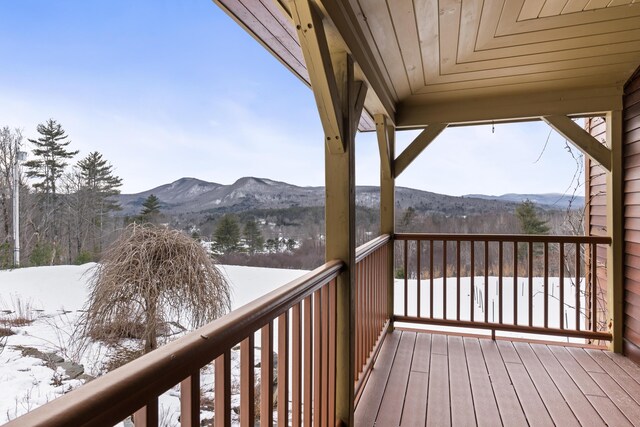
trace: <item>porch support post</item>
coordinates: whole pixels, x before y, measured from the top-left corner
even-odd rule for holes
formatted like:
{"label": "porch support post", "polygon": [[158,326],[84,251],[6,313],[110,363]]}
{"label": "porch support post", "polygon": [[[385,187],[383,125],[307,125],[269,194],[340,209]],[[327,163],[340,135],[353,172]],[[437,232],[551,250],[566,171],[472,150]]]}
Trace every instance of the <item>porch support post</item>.
{"label": "porch support post", "polygon": [[355,137],[358,120],[361,114],[367,87],[361,82],[354,82],[353,60],[349,54],[342,52],[334,56],[333,67],[341,100],[343,133],[340,137],[344,143],[342,152],[333,151],[328,138],[325,145],[325,173],[326,193],[325,198],[326,250],[325,256],[326,260],[340,259],[347,265],[338,278],[337,288],[336,377],[336,420],[347,426],[353,426],[354,406],[355,357],[355,204]]}
{"label": "porch support post", "polygon": [[606,116],[606,137],[608,146],[611,151],[611,168],[607,176],[607,230],[612,242],[607,253],[607,301],[609,325],[612,335],[611,350],[620,354],[623,350],[623,297],[624,253],[624,198],[622,128],[622,111],[609,111]]}
{"label": "porch support post", "polygon": [[[395,231],[395,174],[394,170],[395,148],[395,128],[387,117],[383,115],[376,115],[375,118],[377,137],[380,155],[380,233],[393,235]],[[388,254],[387,266],[388,273],[386,278],[387,286],[387,315],[389,319],[393,319],[394,305],[394,243],[392,239],[391,244],[391,249]],[[392,321],[389,326],[389,331],[394,330]]]}
{"label": "porch support post", "polygon": [[335,393],[330,389],[328,399],[335,399],[335,420],[318,420],[321,424],[353,426],[354,411],[355,357],[355,155],[355,136],[366,98],[367,86],[364,82],[354,80],[354,64],[351,55],[343,51],[330,51],[321,14],[316,5],[309,0],[291,0],[290,5],[324,131],[325,151],[325,196],[326,260],[342,260],[346,267],[337,278],[336,313],[336,371],[325,373],[329,376],[335,375]]}

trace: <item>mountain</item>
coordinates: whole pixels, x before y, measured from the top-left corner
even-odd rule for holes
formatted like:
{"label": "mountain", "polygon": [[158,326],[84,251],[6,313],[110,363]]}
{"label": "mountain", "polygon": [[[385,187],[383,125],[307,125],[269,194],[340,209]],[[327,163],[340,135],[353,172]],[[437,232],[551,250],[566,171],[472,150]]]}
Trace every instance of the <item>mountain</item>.
{"label": "mountain", "polygon": [[478,198],[488,200],[493,200],[520,203],[526,200],[529,200],[542,207],[552,207],[560,209],[565,209],[570,206],[577,209],[584,207],[585,196],[574,196],[567,194],[554,193],[538,194],[521,194],[510,193],[498,196],[478,194],[470,194],[463,197]]}
{"label": "mountain", "polygon": [[160,199],[162,212],[171,214],[209,211],[225,208],[235,211],[250,209],[263,209],[280,208],[294,206],[317,206],[324,196],[324,187],[300,187],[282,182],[259,178],[245,177],[239,179],[231,185],[223,185],[216,183],[211,183],[191,178],[182,178],[170,184],[163,185],[140,193],[120,195],[119,201],[123,209],[121,213],[125,215],[134,215],[140,211],[142,203],[149,195],[153,194]]}
{"label": "mountain", "polygon": [[[122,208],[121,215],[134,215],[140,212],[142,203],[151,193],[160,199],[162,211],[168,214],[241,212],[252,210],[286,209],[300,207],[316,207],[324,205],[324,187],[303,187],[263,178],[244,177],[229,185],[208,182],[192,178],[182,178],[172,183],[164,185],[136,194],[123,194],[118,197]],[[567,206],[558,202],[560,195],[519,195],[515,194],[500,196],[470,195],[461,197],[444,195],[403,187],[396,187],[396,208],[403,210],[412,207],[418,211],[426,213],[438,213],[448,215],[469,215],[508,210],[512,211],[517,203],[527,198],[539,204],[541,208],[559,209]],[[379,205],[379,188],[372,186],[359,186],[356,190],[356,205],[376,210]]]}

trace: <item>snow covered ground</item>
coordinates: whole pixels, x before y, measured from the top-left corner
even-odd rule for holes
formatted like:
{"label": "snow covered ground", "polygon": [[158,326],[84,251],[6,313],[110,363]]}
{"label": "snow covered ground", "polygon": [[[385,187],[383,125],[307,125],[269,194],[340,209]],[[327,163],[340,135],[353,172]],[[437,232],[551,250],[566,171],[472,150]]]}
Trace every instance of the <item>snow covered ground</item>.
{"label": "snow covered ground", "polygon": [[[43,354],[53,354],[83,366],[86,374],[96,376],[104,371],[105,364],[111,356],[109,348],[97,342],[74,339],[73,333],[88,294],[86,285],[93,263],[80,266],[64,266],[29,268],[0,272],[0,328],[10,328],[15,334],[0,339],[0,369],[0,425],[83,384],[87,377],[70,380],[66,366],[58,367],[59,363],[43,361]],[[220,266],[232,287],[232,309],[237,308],[270,291],[302,275],[306,271],[230,266]],[[469,320],[472,303],[476,321],[484,318],[484,293],[488,292],[488,305],[489,321],[497,321],[498,293],[498,277],[490,277],[486,288],[483,277],[476,277],[472,290],[469,278],[461,278],[461,319]],[[179,425],[179,387],[174,387],[160,397],[160,415],[163,425]],[[549,278],[549,326],[558,327],[560,308],[558,297],[559,278]],[[564,313],[568,329],[575,325],[575,288],[570,278],[565,280],[566,291]],[[518,322],[525,325],[528,318],[528,279],[518,279]],[[534,325],[541,325],[544,299],[542,277],[533,280]],[[503,281],[504,323],[513,323],[513,279],[504,277]],[[447,318],[455,318],[457,280],[453,278],[447,281]],[[434,317],[442,318],[443,280],[437,278],[434,282]],[[417,315],[417,280],[408,280],[408,316]],[[204,398],[213,399],[213,374],[210,368],[202,369],[201,381]],[[396,280],[395,314],[404,314],[404,280]],[[430,281],[421,281],[421,316],[428,316]],[[232,351],[232,381],[237,384],[239,368],[238,351]],[[34,319],[30,324],[12,325],[19,316]],[[240,396],[236,394],[232,396],[232,405],[237,405]],[[203,411],[202,418],[210,417],[213,413]],[[509,336],[523,336],[519,334],[502,333]]]}
{"label": "snow covered ground", "polygon": [[[79,266],[64,266],[42,267],[0,271],[0,328],[8,328],[16,334],[0,338],[0,425],[41,405],[82,384],[84,379],[69,379],[63,368],[55,366],[52,359],[48,364],[31,349],[47,354],[53,353],[65,359],[82,365],[86,374],[93,376],[101,374],[110,350],[105,346],[95,342],[73,339],[73,335],[79,314],[85,303],[88,294],[86,285],[93,263]],[[232,266],[220,266],[232,289],[232,310],[237,308],[270,291],[302,275],[306,271]],[[179,406],[179,389],[173,388],[160,397],[160,413],[167,426],[177,424],[177,413]],[[212,375],[203,375],[203,389],[212,388]],[[32,319],[31,323],[21,326],[10,326],[20,317]]]}

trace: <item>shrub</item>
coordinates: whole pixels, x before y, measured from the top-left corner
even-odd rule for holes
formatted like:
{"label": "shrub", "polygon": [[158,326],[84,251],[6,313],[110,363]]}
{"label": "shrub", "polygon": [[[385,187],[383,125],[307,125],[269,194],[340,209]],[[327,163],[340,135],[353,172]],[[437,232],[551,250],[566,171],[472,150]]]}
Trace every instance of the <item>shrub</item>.
{"label": "shrub", "polygon": [[54,256],[54,249],[52,245],[48,243],[44,242],[38,242],[35,246],[30,255],[29,259],[32,266],[41,266],[52,265]]}
{"label": "shrub", "polygon": [[94,258],[92,253],[88,251],[83,251],[78,254],[78,255],[75,260],[75,265],[80,265],[88,263],[94,261]]}
{"label": "shrub", "polygon": [[107,249],[100,264],[97,264],[90,279],[90,293],[88,307],[84,317],[85,326],[89,335],[107,340],[141,335],[145,344],[145,353],[157,347],[158,332],[170,320],[174,319],[191,327],[198,327],[226,313],[230,308],[230,293],[228,284],[202,246],[183,232],[149,224],[141,225],[135,223],[128,226],[117,240]]}

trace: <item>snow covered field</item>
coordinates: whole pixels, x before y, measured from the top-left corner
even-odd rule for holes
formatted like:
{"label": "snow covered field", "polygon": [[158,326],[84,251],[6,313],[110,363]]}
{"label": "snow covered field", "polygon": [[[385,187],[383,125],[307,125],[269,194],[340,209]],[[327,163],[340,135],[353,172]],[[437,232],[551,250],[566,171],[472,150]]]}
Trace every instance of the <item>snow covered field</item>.
{"label": "snow covered field", "polygon": [[[48,364],[31,349],[35,349],[43,353],[53,353],[65,359],[83,365],[86,374],[93,376],[100,374],[109,355],[108,348],[96,342],[78,342],[72,338],[79,314],[84,305],[88,293],[86,288],[87,272],[94,264],[87,264],[80,266],[63,266],[28,268],[0,271],[0,320],[7,319],[10,323],[18,317],[28,317],[34,321],[24,326],[12,326],[0,324],[0,328],[9,328],[16,334],[0,338],[0,371],[0,425],[27,412],[82,384],[83,379],[69,379],[64,368],[56,367],[51,359]],[[232,287],[232,310],[237,308],[266,293],[302,275],[306,271],[232,266],[220,266]],[[160,413],[167,425],[176,425],[179,406],[179,393],[176,387],[160,397]],[[203,388],[212,387],[212,374],[203,377]],[[26,353],[33,356],[23,356],[26,347]]]}

